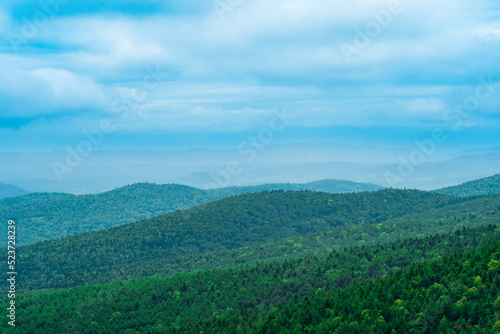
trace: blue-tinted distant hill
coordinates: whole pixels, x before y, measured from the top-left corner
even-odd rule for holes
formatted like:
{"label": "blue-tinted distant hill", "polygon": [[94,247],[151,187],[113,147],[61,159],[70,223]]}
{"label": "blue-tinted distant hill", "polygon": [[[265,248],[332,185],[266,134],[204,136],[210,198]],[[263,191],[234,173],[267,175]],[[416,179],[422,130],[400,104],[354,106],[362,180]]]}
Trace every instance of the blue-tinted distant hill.
{"label": "blue-tinted distant hill", "polygon": [[240,194],[247,193],[252,193],[264,191],[282,190],[289,191],[297,191],[304,190],[317,191],[331,193],[348,193],[352,192],[375,191],[383,189],[381,186],[368,183],[359,183],[341,180],[321,180],[302,184],[284,183],[268,184],[253,186],[232,187],[224,189]]}
{"label": "blue-tinted distant hill", "polygon": [[168,213],[193,207],[213,201],[236,195],[273,190],[309,190],[338,193],[379,190],[381,187],[371,184],[364,184],[347,181],[331,180],[324,180],[305,184],[274,184],[244,187],[236,187],[206,190],[175,184],[162,185],[147,183],[140,183],[120,188],[100,194],[80,195],[49,193],[34,193],[19,197],[0,200],[0,220],[14,219],[19,222],[19,234],[17,239],[19,244],[28,244],[49,239],[53,239],[68,235],[99,230],[157,216]]}
{"label": "blue-tinted distant hill", "polygon": [[434,192],[442,194],[461,197],[477,196],[484,195],[496,194],[500,194],[500,174],[498,174],[493,176],[467,182],[460,185],[439,189]]}
{"label": "blue-tinted distant hill", "polygon": [[0,182],[0,199],[9,197],[13,197],[23,195],[27,193],[28,192],[21,188],[14,185],[7,184],[3,183]]}

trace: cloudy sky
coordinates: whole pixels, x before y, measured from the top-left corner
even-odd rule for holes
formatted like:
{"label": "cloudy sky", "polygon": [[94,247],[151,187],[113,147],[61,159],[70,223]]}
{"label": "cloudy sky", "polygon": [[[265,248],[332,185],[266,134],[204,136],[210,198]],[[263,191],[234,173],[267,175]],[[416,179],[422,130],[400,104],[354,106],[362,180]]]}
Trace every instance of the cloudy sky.
{"label": "cloudy sky", "polygon": [[426,138],[436,128],[446,129],[457,145],[485,147],[499,145],[500,107],[500,2],[493,0],[414,1],[404,0],[253,0],[181,1],[159,0],[40,0],[4,0],[0,6],[0,150],[19,151],[61,150],[82,140],[85,132],[100,131],[103,123],[108,127],[99,149],[170,149],[202,147],[211,148],[237,146],[238,140],[268,127],[278,112],[293,115],[285,131],[276,137],[276,142],[320,142],[373,143],[383,145],[411,144],[415,138]]}

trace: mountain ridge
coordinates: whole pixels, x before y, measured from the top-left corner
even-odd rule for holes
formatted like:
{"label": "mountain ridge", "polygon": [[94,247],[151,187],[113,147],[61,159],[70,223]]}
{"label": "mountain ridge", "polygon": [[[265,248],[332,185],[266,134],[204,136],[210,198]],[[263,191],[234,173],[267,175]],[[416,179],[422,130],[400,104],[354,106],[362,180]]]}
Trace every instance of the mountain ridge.
{"label": "mountain ridge", "polygon": [[246,187],[234,187],[215,189],[201,189],[183,185],[173,184],[137,183],[98,194],[76,195],[61,193],[33,193],[15,198],[7,198],[0,201],[0,219],[14,219],[22,223],[23,233],[20,234],[18,241],[20,245],[32,243],[78,233],[98,230],[153,217],[168,213],[193,207],[206,203],[235,195],[240,195],[246,193],[254,193],[266,190],[320,190],[333,193],[357,191],[378,190],[383,187],[371,184],[365,184],[339,180],[323,180],[308,184],[274,184]]}
{"label": "mountain ridge", "polygon": [[454,186],[434,190],[434,192],[447,195],[462,197],[478,196],[494,194],[500,194],[500,173],[492,176],[474,180],[470,181]]}
{"label": "mountain ridge", "polygon": [[[309,306],[305,301],[315,299],[360,285],[386,275],[401,275],[408,266],[424,265],[465,248],[482,247],[492,240],[500,240],[500,227],[493,225],[471,229],[463,229],[452,233],[440,234],[418,239],[405,238],[390,243],[340,250],[314,256],[308,256],[293,260],[284,260],[182,274],[169,277],[155,277],[83,287],[20,297],[21,315],[26,319],[20,326],[21,333],[30,332],[30,328],[43,326],[45,332],[69,332],[69,325],[93,329],[95,333],[111,333],[122,332],[131,327],[146,333],[165,333],[167,329],[176,332],[201,333],[200,327],[210,327],[213,320],[221,327],[229,325],[224,319],[231,320],[259,310],[269,313],[283,304]],[[36,320],[42,312],[45,323]],[[1,322],[0,328],[7,325]]]}
{"label": "mountain ridge", "polygon": [[[20,282],[37,279],[29,284],[45,284],[44,288],[59,288],[84,284],[95,279],[94,271],[98,269],[102,273],[97,279],[118,279],[128,272],[141,275],[146,263],[158,271],[160,261],[168,269],[189,256],[193,262],[192,270],[197,267],[198,256],[211,252],[222,251],[265,243],[276,239],[293,238],[313,233],[329,231],[336,227],[349,225],[360,226],[389,222],[393,225],[404,224],[405,228],[414,229],[408,221],[433,219],[428,225],[440,229],[442,225],[462,226],[463,219],[469,220],[473,219],[488,222],[488,215],[499,214],[500,196],[472,199],[462,199],[428,192],[389,189],[381,191],[346,194],[331,194],[309,191],[287,192],[283,191],[263,192],[229,197],[184,211],[179,211],[156,217],[103,230],[85,233],[21,247],[18,252],[21,262],[27,265],[22,272]],[[49,252],[54,253],[49,259],[45,255]],[[68,271],[74,274],[63,277]]]}
{"label": "mountain ridge", "polygon": [[27,191],[17,186],[10,184],[0,182],[0,199],[14,197],[20,196],[28,193]]}

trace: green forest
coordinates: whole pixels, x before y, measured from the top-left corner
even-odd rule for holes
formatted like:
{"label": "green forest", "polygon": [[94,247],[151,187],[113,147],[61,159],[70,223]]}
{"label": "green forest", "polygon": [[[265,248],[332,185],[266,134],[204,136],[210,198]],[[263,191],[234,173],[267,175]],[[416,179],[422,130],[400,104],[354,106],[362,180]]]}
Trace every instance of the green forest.
{"label": "green forest", "polygon": [[500,334],[500,24],[500,0],[425,1],[379,0],[0,0],[0,231],[0,334]]}
{"label": "green forest", "polygon": [[[204,204],[129,223],[17,247],[17,320],[15,329],[0,321],[0,332],[27,333],[280,333],[500,333],[500,195],[454,196],[425,191],[389,189],[364,192],[330,193],[306,190],[274,190],[275,185],[267,185],[269,190],[254,192],[249,188],[225,189],[225,195],[215,200],[204,196]],[[137,198],[136,202],[125,202],[131,213],[145,210],[148,205],[133,207],[137,202],[162,204],[152,194],[157,185],[140,184],[115,190],[116,203],[125,198]],[[77,201],[82,197],[64,194],[29,194],[18,198],[35,201]],[[200,198],[196,188],[181,188],[186,197],[177,197],[170,205]],[[106,198],[102,197],[102,212],[95,207],[94,216],[106,213]],[[43,203],[25,210],[55,212],[55,208],[43,211]],[[7,294],[2,294],[0,300],[4,309],[8,307]],[[1,284],[7,291],[7,281]]]}
{"label": "green forest", "polygon": [[[14,219],[22,222],[18,243],[27,244],[86,232],[99,230],[157,216],[171,212],[189,208],[220,199],[241,194],[275,190],[308,190],[335,193],[355,192],[379,190],[381,186],[338,180],[323,180],[304,184],[268,184],[256,186],[234,187],[206,190],[175,184],[162,185],[147,183],[139,183],[99,194],[78,195],[51,193],[35,193],[22,196],[1,199],[2,189],[6,191],[16,187],[0,184],[0,220]],[[15,192],[16,196],[24,192]]]}
{"label": "green forest", "polygon": [[[413,266],[407,269],[370,282],[363,282],[344,289],[326,292],[320,291],[299,301],[293,300],[275,307],[267,307],[254,309],[241,315],[204,322],[195,326],[167,331],[174,333],[344,333],[460,333],[500,333],[500,242],[494,241],[466,252],[460,251],[448,256]],[[153,329],[150,333],[163,332]]]}
{"label": "green forest", "polygon": [[[335,228],[346,226],[370,226],[381,224],[378,228],[359,232],[343,240],[342,246],[350,246],[358,239],[370,242],[379,235],[389,240],[394,231],[413,230],[422,226],[424,236],[430,232],[437,233],[442,228],[444,232],[450,231],[449,227],[461,227],[470,219],[488,222],[493,219],[500,210],[500,195],[482,198],[460,199],[421,191],[383,190],[369,193],[333,194],[306,191],[292,192],[279,191],[240,195],[209,203],[202,206],[104,230],[66,237],[22,247],[18,249],[20,279],[19,284],[22,288],[30,290],[36,287],[46,289],[61,288],[162,274],[172,274],[187,270],[208,269],[204,256],[217,257],[213,252],[226,251],[226,255],[246,252],[241,248],[284,239],[301,237],[309,238],[316,233],[332,231],[332,240],[341,240],[335,234],[346,234],[345,230]],[[312,242],[298,241],[295,248],[301,250]],[[425,221],[435,226],[431,229],[413,221]],[[240,256],[242,262],[255,257],[255,253],[250,257]],[[220,259],[219,265],[224,266],[225,259]],[[439,218],[434,222],[429,220]]]}
{"label": "green forest", "polygon": [[[327,333],[326,329],[351,332],[366,332],[366,325],[384,334],[388,328],[410,329],[402,327],[406,322],[410,312],[414,312],[413,325],[431,334],[448,313],[448,320],[459,325],[490,326],[500,295],[499,275],[500,243],[491,241],[500,240],[500,227],[492,225],[480,228],[462,229],[450,234],[359,247],[291,260],[286,260],[205,271],[199,271],[167,277],[141,279],[75,288],[58,292],[26,295],[20,299],[19,322],[18,326],[19,333],[46,333],[50,332],[75,333],[148,333],[165,332],[170,327],[176,332],[278,333],[295,332],[308,332]],[[481,314],[490,317],[490,321],[479,322],[482,318],[476,318],[473,323],[461,317],[459,303],[464,307],[482,309]],[[381,317],[388,319],[387,314],[393,311],[393,302],[398,307],[407,305],[408,310],[392,314],[389,322],[376,322]],[[441,316],[436,320],[431,308],[441,301]],[[382,276],[387,276],[370,284],[366,282]],[[473,286],[478,280],[470,280],[482,276],[479,286]],[[474,300],[469,292],[479,289]],[[348,328],[356,319],[359,327]],[[389,293],[386,299],[380,299],[387,289]],[[213,319],[200,324],[198,319]],[[411,297],[425,298],[412,302]],[[419,291],[416,296],[412,296],[414,289]],[[414,307],[423,308],[416,313]],[[368,311],[369,318],[362,317]],[[406,281],[406,276],[415,276]],[[402,306],[396,300],[402,300]]]}
{"label": "green forest", "polygon": [[471,181],[460,185],[444,188],[435,191],[438,193],[454,196],[464,197],[485,195],[496,194],[500,194],[500,174],[498,174],[493,176]]}

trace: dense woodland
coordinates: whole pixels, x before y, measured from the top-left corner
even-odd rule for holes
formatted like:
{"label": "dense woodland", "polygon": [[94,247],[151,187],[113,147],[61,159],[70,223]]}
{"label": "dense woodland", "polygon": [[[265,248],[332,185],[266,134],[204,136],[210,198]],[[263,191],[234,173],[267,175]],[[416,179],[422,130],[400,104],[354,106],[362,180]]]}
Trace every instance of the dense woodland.
{"label": "dense woodland", "polygon": [[[49,193],[38,193],[23,195],[25,191],[17,187],[0,183],[0,220],[14,219],[20,222],[18,244],[24,245],[65,236],[100,230],[185,209],[232,196],[244,194],[278,190],[293,191],[307,190],[331,193],[345,193],[381,190],[381,186],[337,180],[323,180],[304,184],[268,184],[255,186],[235,187],[207,190],[172,184],[162,185],[143,183],[128,186],[100,194],[80,195]],[[459,186],[435,190],[440,194],[465,197],[500,193],[500,174],[492,177],[470,182]]]}
{"label": "dense woodland", "polygon": [[184,186],[172,185],[136,184],[134,185],[95,195],[80,195],[41,193],[36,193],[14,198],[8,198],[0,201],[0,211],[4,219],[14,219],[18,221],[19,233],[18,243],[27,244],[48,239],[54,239],[62,236],[102,229],[155,216],[201,204],[219,198],[208,195],[205,191]]}
{"label": "dense woodland", "polygon": [[[57,212],[56,207],[49,207],[44,213],[42,204],[69,203],[65,208],[68,214],[79,205],[86,205],[82,198],[91,198],[97,205],[75,214],[76,220],[86,213],[98,218],[107,214],[106,205],[123,205],[130,210],[119,214],[144,212],[154,205],[160,208],[168,193],[170,209],[189,201],[211,201],[199,206],[105,229],[22,246],[17,249],[17,325],[15,329],[0,321],[0,332],[27,333],[343,333],[500,333],[500,195],[458,197],[423,191],[389,189],[370,192],[335,194],[291,189],[257,192],[257,188],[226,188],[218,192],[219,199],[212,202],[210,192],[187,187],[140,184],[99,195],[77,196],[62,194],[34,194],[1,200],[3,204],[40,212],[42,221],[50,212]],[[309,187],[328,187],[332,184],[321,182]],[[0,295],[0,303],[6,306],[7,295]],[[268,191],[284,185],[266,185]],[[172,188],[186,196],[177,198]]]}
{"label": "dense woodland", "polygon": [[[18,221],[20,230],[18,244],[29,244],[40,241],[91,231],[99,230],[157,216],[175,211],[189,208],[220,199],[240,194],[274,190],[309,190],[336,193],[379,190],[381,187],[375,185],[336,180],[324,180],[305,184],[269,184],[257,186],[235,187],[207,190],[172,184],[164,185],[145,183],[136,184],[99,194],[81,195],[60,194],[54,193],[36,193],[18,197],[0,200],[0,219],[5,221],[9,219],[14,219]],[[0,183],[0,196],[3,189]]]}
{"label": "dense woodland", "polygon": [[[419,191],[385,190],[371,193],[331,194],[306,191],[296,192],[275,191],[241,195],[206,204],[199,207],[105,230],[72,236],[18,248],[20,284],[23,289],[41,289],[64,288],[160,274],[171,274],[188,270],[207,269],[204,259],[206,254],[213,259],[213,252],[233,250],[244,253],[240,248],[275,241],[303,236],[307,239],[312,234],[322,232],[347,233],[334,227],[381,224],[391,220],[390,230],[372,229],[373,237],[366,232],[358,231],[359,235],[346,240],[343,246],[351,246],[358,238],[370,242],[380,234],[413,229],[408,221],[428,220],[434,217],[438,219],[434,224],[433,233],[440,232],[439,226],[445,226],[442,231],[446,232],[455,227],[467,226],[466,220],[477,216],[486,223],[488,217],[500,211],[500,196],[465,199],[451,198],[447,196]],[[424,225],[423,237],[430,232]],[[404,228],[396,227],[402,223],[406,223]],[[423,224],[415,224],[416,229]],[[342,239],[332,235],[332,239]],[[446,222],[439,221],[446,218]]]}
{"label": "dense woodland", "polygon": [[459,185],[436,190],[436,192],[447,195],[463,197],[475,196],[495,194],[500,194],[500,174],[472,181]]}
{"label": "dense woodland", "polygon": [[152,329],[148,333],[253,333],[258,334],[273,333],[391,333],[445,334],[450,333],[500,333],[500,242],[496,241],[466,252],[458,252],[452,255],[413,266],[406,270],[369,282],[364,282],[344,289],[327,292],[320,291],[299,301],[291,300],[276,307],[255,308],[240,315],[204,322],[197,326],[166,330]]}
{"label": "dense woodland", "polygon": [[[25,295],[20,300],[18,333],[147,333],[163,332],[169,328],[177,328],[184,332],[196,333],[222,329],[228,333],[277,333],[280,329],[301,332],[308,326],[319,326],[319,331],[312,330],[307,332],[326,332],[321,324],[327,320],[336,320],[325,325],[341,330],[355,320],[359,321],[358,333],[368,333],[366,326],[380,325],[363,323],[369,319],[356,319],[366,308],[375,321],[382,315],[390,322],[379,330],[390,328],[395,320],[387,317],[386,300],[390,301],[388,308],[398,299],[405,301],[399,306],[416,307],[408,300],[412,294],[405,290],[422,289],[433,288],[435,284],[444,284],[438,292],[444,294],[453,286],[455,267],[459,265],[468,266],[470,278],[481,276],[483,280],[477,288],[483,292],[491,288],[486,281],[497,284],[496,290],[488,291],[491,295],[485,300],[492,304],[500,287],[494,279],[499,272],[500,247],[492,248],[491,240],[500,240],[500,227],[493,225],[479,228],[459,230],[451,234],[359,247],[291,260],[284,260],[217,270],[200,271],[167,277],[143,279],[79,288],[46,294]],[[417,270],[421,277],[415,276],[413,281],[394,283],[394,280],[402,280],[400,271],[414,265],[486,244],[488,244],[481,266],[477,264],[477,254],[471,256],[475,262],[466,264],[463,257],[448,258],[445,263],[460,261],[452,266],[434,265],[440,272],[422,276],[422,266],[415,267],[406,272]],[[388,275],[395,275],[385,281],[375,281],[376,289],[369,297],[375,300],[366,300],[366,281]],[[417,314],[422,314],[421,325],[429,321],[434,314],[426,314],[420,310],[414,313],[414,322],[418,324]],[[483,324],[488,327],[494,313],[493,304],[481,314],[488,315]],[[385,291],[384,285],[398,287],[387,290],[393,295],[378,302],[380,291]],[[449,307],[460,300],[469,307],[467,299],[454,294],[452,300],[445,299]],[[459,314],[449,313],[448,321],[459,319]],[[473,286],[467,286],[456,291],[462,293]],[[211,320],[198,326],[200,319]],[[356,296],[353,300],[347,298],[351,293]],[[406,318],[410,318],[408,312],[402,312]],[[344,303],[337,302],[340,294]],[[342,292],[341,288],[348,288],[348,292]],[[427,302],[435,302],[442,299],[438,298]]]}

